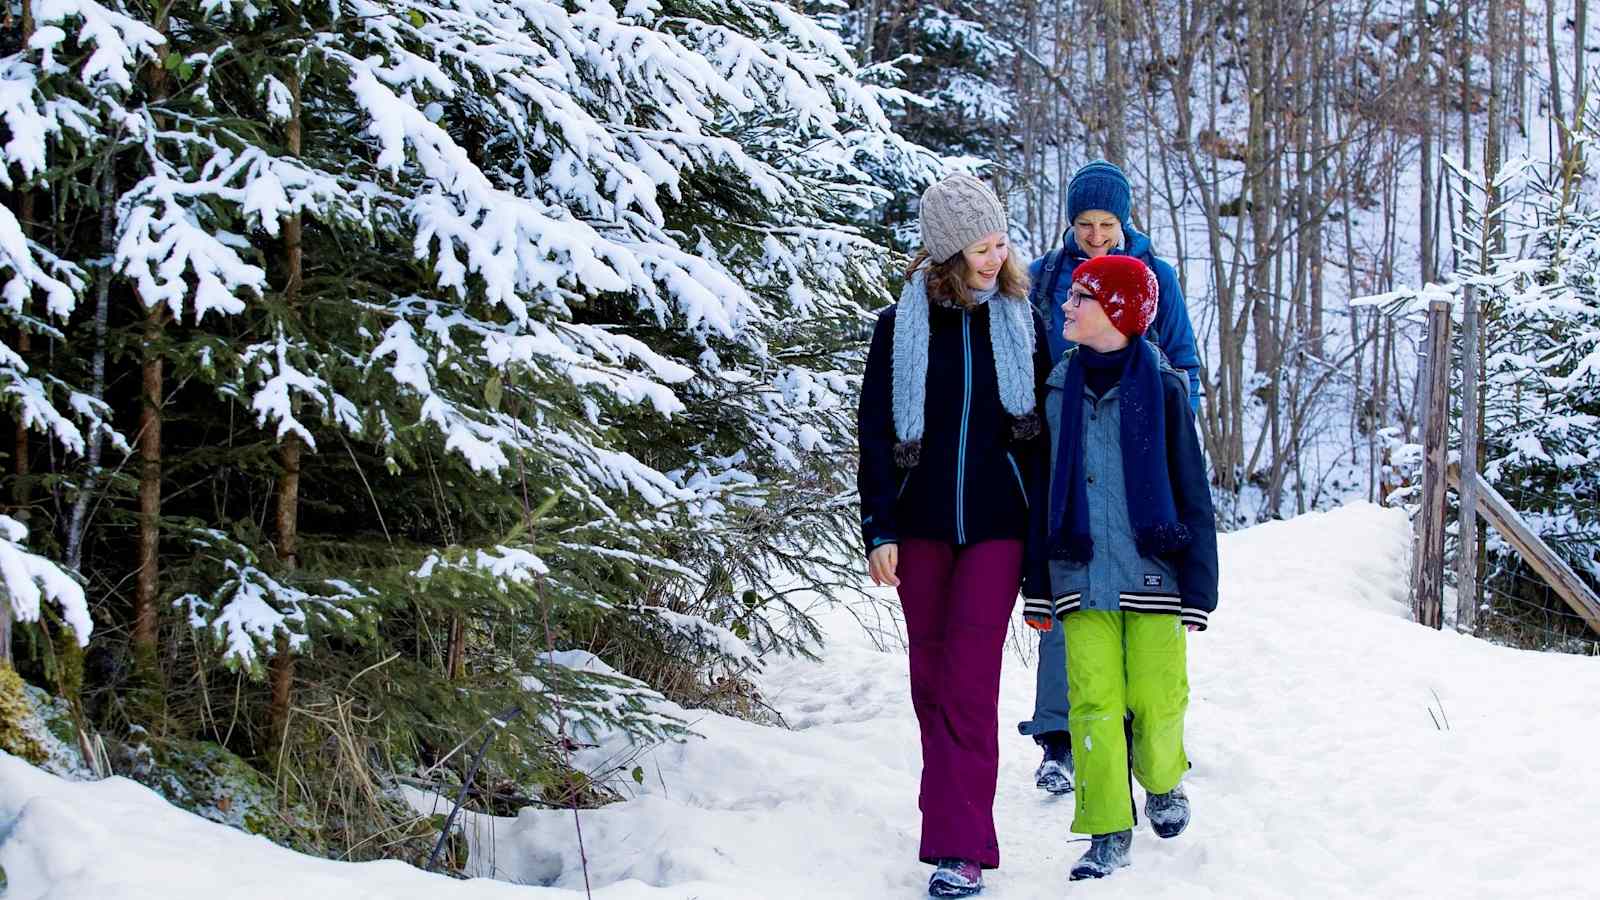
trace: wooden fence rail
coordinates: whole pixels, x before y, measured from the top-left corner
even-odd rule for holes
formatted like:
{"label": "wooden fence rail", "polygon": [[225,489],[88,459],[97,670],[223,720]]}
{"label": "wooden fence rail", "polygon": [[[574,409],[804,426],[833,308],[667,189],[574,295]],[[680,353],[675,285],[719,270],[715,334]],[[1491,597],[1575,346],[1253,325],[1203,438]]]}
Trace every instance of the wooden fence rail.
{"label": "wooden fence rail", "polygon": [[[1571,567],[1544,543],[1503,496],[1477,473],[1461,473],[1456,466],[1450,466],[1447,473],[1451,486],[1460,492],[1464,478],[1471,478],[1475,490],[1477,511],[1500,533],[1552,588],[1596,633],[1600,635],[1600,599]],[[1465,597],[1467,589],[1462,586],[1459,590]]]}

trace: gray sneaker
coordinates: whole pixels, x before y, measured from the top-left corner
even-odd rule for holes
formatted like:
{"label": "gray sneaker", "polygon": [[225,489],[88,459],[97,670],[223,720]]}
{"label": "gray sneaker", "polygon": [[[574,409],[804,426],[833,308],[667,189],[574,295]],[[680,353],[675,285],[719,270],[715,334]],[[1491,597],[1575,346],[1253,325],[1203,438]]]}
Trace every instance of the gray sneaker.
{"label": "gray sneaker", "polygon": [[1145,806],[1145,814],[1156,834],[1162,838],[1173,838],[1185,831],[1190,819],[1190,804],[1180,784],[1165,794],[1149,793]]}
{"label": "gray sneaker", "polygon": [[1131,830],[1093,836],[1090,848],[1070,871],[1070,881],[1107,877],[1119,868],[1128,866],[1131,861]]}

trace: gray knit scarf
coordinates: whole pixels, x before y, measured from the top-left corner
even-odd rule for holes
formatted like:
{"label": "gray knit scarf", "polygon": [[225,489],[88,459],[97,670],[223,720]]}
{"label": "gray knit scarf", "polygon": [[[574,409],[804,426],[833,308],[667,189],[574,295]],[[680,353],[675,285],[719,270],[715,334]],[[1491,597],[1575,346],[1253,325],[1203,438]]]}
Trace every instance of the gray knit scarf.
{"label": "gray knit scarf", "polygon": [[[919,445],[924,432],[927,372],[929,367],[930,317],[925,272],[917,271],[904,287],[897,309],[893,337],[893,368],[892,404],[896,434],[903,445]],[[1033,362],[1035,335],[1032,311],[1026,299],[999,295],[997,288],[973,294],[978,304],[989,303],[991,344],[1001,404],[1013,417],[1033,419],[1036,401]],[[905,467],[915,466],[914,456]]]}

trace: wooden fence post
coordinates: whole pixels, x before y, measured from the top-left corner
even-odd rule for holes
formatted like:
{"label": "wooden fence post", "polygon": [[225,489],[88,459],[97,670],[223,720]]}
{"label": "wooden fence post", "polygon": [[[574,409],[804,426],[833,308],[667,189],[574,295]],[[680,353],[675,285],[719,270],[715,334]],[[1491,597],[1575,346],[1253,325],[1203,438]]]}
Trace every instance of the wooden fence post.
{"label": "wooden fence post", "polygon": [[1478,559],[1478,434],[1480,417],[1479,402],[1478,306],[1476,288],[1470,284],[1465,286],[1463,298],[1461,425],[1460,463],[1462,471],[1470,476],[1461,479],[1458,493],[1457,630],[1470,633],[1474,629],[1479,597],[1477,565]]}
{"label": "wooden fence post", "polygon": [[1421,509],[1418,518],[1412,585],[1413,612],[1417,622],[1437,629],[1442,627],[1442,599],[1444,575],[1445,501],[1447,482],[1447,432],[1449,404],[1452,317],[1450,304],[1440,299],[1429,303],[1425,380],[1427,390],[1423,434],[1424,459]]}

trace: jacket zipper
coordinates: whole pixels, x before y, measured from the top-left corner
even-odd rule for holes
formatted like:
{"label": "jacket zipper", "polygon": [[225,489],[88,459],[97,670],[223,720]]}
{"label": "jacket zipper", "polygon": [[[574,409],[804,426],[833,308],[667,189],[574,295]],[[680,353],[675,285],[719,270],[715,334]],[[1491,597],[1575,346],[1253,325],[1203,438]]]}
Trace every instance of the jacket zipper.
{"label": "jacket zipper", "polygon": [[964,511],[965,488],[964,484],[966,447],[971,404],[972,384],[971,342],[970,335],[970,312],[963,311],[962,316],[963,329],[964,379],[963,410],[960,430],[956,479],[956,535],[958,544],[965,544]]}
{"label": "jacket zipper", "polygon": [[1027,491],[1020,469],[1013,455],[1010,451],[1006,451],[1006,456],[1014,474],[1026,509],[1030,507]]}

